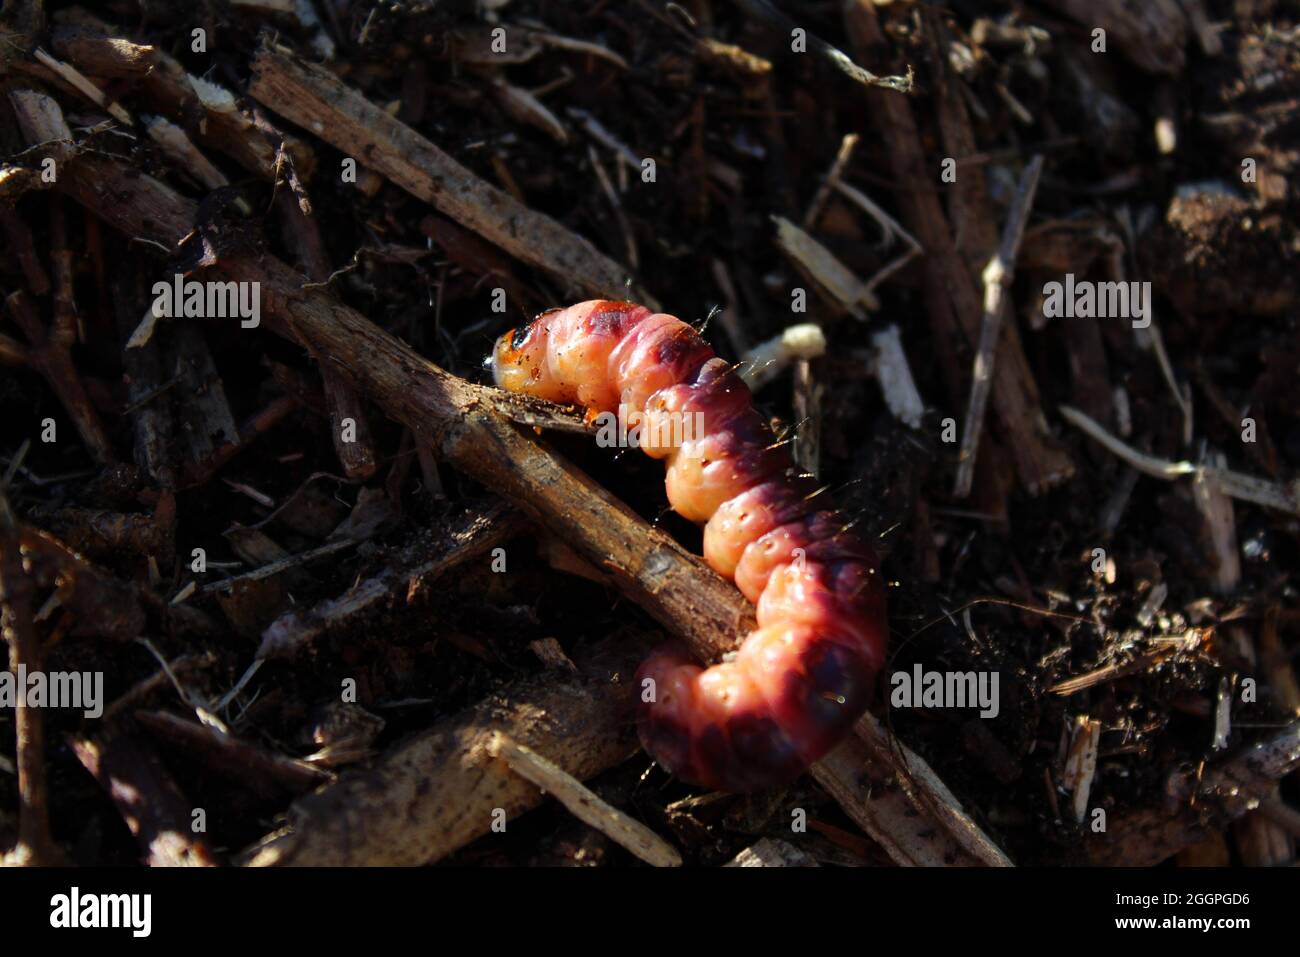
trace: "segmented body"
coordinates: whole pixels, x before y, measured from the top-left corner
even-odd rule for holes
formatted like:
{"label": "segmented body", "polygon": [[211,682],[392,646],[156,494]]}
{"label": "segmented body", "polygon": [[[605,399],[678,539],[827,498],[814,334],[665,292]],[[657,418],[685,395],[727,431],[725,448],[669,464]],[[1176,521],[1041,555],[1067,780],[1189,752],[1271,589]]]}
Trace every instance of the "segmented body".
{"label": "segmented body", "polygon": [[[727,660],[704,669],[677,643],[658,650],[637,671],[638,690],[646,689],[637,720],[641,742],[660,764],[683,779],[722,790],[749,791],[788,782],[832,748],[867,707],[874,679],[883,664],[886,636],[883,584],[873,550],[822,502],[810,477],[798,473],[787,447],[777,442],[753,403],[748,387],[687,322],[628,302],[590,301],[544,314],[499,339],[490,362],[499,387],[560,402],[581,404],[591,411],[643,414],[641,450],[667,462],[667,498],[676,512],[704,526],[704,556],[709,565],[733,582],[756,607],[758,626]],[[673,431],[673,420],[703,423],[702,431]]]}

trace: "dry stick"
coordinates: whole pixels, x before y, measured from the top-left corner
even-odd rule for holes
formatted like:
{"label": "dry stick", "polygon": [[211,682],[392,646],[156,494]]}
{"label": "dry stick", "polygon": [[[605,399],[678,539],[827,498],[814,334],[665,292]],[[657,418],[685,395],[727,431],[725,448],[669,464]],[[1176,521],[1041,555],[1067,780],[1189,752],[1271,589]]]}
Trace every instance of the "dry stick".
{"label": "dry stick", "polygon": [[[299,408],[299,400],[293,396],[282,396],[271,401],[236,428],[232,439],[209,449],[203,457],[188,464],[183,475],[187,484],[194,486],[205,484],[216,472],[246,449],[260,436],[268,432]],[[210,361],[211,357],[205,342],[196,338],[183,352],[187,352],[195,364]],[[220,409],[219,401],[224,404],[224,388],[219,394],[209,383],[208,392],[213,394],[203,411]],[[216,379],[214,372],[207,381],[212,384]],[[215,420],[209,415],[206,420],[210,422]]]}
{"label": "dry stick", "polygon": [[873,371],[882,393],[886,406],[894,417],[913,429],[921,429],[925,409],[923,400],[916,385],[906,353],[903,347],[899,326],[891,324],[872,334],[872,345],[874,354]]}
{"label": "dry stick", "polygon": [[[356,393],[331,373],[327,372],[321,378],[329,409],[331,433],[335,450],[348,479],[363,481],[373,476],[378,467],[373,438],[365,411]],[[306,216],[290,191],[279,192],[276,200],[288,240],[295,248],[299,264],[314,281],[327,282],[331,271],[317,219]],[[346,436],[343,422],[351,420],[353,435]]]}
{"label": "dry stick", "polygon": [[[877,90],[868,90],[864,95],[889,155],[904,221],[926,251],[925,302],[931,330],[930,340],[954,402],[961,393],[961,370],[952,347],[963,339],[977,341],[981,308],[973,277],[956,247],[933,180],[924,173],[935,166],[923,150],[915,118],[908,100]],[[1074,468],[1064,451],[1042,430],[1039,392],[1013,323],[1004,332],[998,350],[998,364],[1002,372],[993,383],[992,404],[1007,438],[1021,483],[1034,495],[1070,477]],[[885,49],[885,39],[878,22],[876,8],[869,0],[847,0],[844,10],[846,28],[858,53]]]}
{"label": "dry stick", "polygon": [[358,542],[354,539],[344,538],[276,560],[246,572],[210,583],[199,589],[201,594],[208,595],[227,590],[238,583],[262,580],[279,574],[289,569],[298,567],[356,546]]}
{"label": "dry stick", "polygon": [[205,330],[195,321],[175,322],[167,344],[166,357],[167,369],[179,378],[174,394],[179,400],[177,407],[179,430],[187,455],[185,478],[193,484],[205,481],[226,457],[242,447],[239,428],[234,419],[222,380],[208,345]]}
{"label": "dry stick", "polygon": [[156,556],[164,549],[168,517],[164,508],[161,517],[156,508],[153,513],[121,512],[112,510],[71,507],[53,509],[39,506],[29,511],[28,518],[49,529],[74,548],[102,554],[123,552],[143,557]]}
{"label": "dry stick", "polygon": [[1265,480],[1229,469],[1206,465],[1197,465],[1187,461],[1173,462],[1156,458],[1136,450],[1109,433],[1105,428],[1077,409],[1064,405],[1058,408],[1063,418],[1083,431],[1111,452],[1142,473],[1168,481],[1187,476],[1208,481],[1228,496],[1300,516],[1300,481],[1293,482],[1290,486]]}
{"label": "dry stick", "polygon": [[1087,805],[1096,771],[1098,755],[1098,744],[1102,728],[1102,722],[1085,714],[1076,717],[1061,785],[1072,794],[1071,809],[1076,823],[1081,823],[1087,812]]}
{"label": "dry stick", "polygon": [[459,520],[431,545],[423,541],[407,557],[374,576],[358,582],[337,598],[328,599],[308,609],[287,612],[265,629],[257,654],[257,659],[290,657],[307,646],[313,639],[330,627],[338,627],[356,616],[367,613],[378,603],[396,596],[406,598],[456,566],[484,554],[518,533],[521,524],[519,515],[504,505],[498,505],[484,512],[475,512]]}
{"label": "dry stick", "polygon": [[[25,281],[27,290],[33,295],[43,297],[51,290],[51,280],[40,259],[35,247],[35,241],[31,228],[24,217],[19,216],[14,208],[0,207],[0,227],[7,236],[10,251],[9,255],[15,260]],[[60,149],[56,147],[56,157]]]}
{"label": "dry stick", "polygon": [[547,791],[583,822],[598,830],[642,860],[654,866],[667,867],[680,866],[682,862],[680,854],[650,829],[608,804],[570,775],[529,748],[514,741],[504,733],[492,731],[485,746],[488,754],[505,762],[512,771]]}
{"label": "dry stick", "polygon": [[24,566],[39,588],[55,588],[59,608],[67,611],[73,619],[68,633],[75,637],[99,637],[117,641],[129,641],[137,636],[145,623],[145,614],[136,585],[123,582],[93,565],[48,532],[23,525],[18,531]]}
{"label": "dry stick", "polygon": [[[25,357],[30,366],[43,377],[58,397],[94,459],[101,464],[114,460],[112,446],[72,361],[70,350],[75,340],[75,308],[70,301],[71,293],[70,262],[56,256],[56,290],[55,320],[48,332],[42,327],[34,307],[22,290],[12,293],[7,300],[9,312],[29,342]],[[24,90],[12,90],[9,97],[21,125],[33,124],[46,132],[37,142],[53,143],[52,155],[60,165],[71,152],[71,133],[57,105],[47,97]],[[56,211],[54,225],[57,245],[67,246],[62,240],[61,211]]]}
{"label": "dry stick", "polygon": [[270,798],[303,793],[334,779],[334,775],[304,761],[271,751],[210,726],[163,711],[137,711],[134,718],[142,727],[160,740],[168,742],[190,756],[202,755],[205,769],[211,770],[239,783],[248,790],[262,797]]}
{"label": "dry stick", "polygon": [[983,271],[984,293],[984,309],[979,342],[972,373],[972,383],[966,414],[953,496],[957,499],[964,499],[969,495],[974,475],[975,462],[994,373],[996,352],[1006,306],[1006,295],[1014,279],[1016,261],[1044,162],[1042,155],[1035,155],[1024,170],[1009,212],[999,249]]}
{"label": "dry stick", "polygon": [[216,862],[205,842],[193,830],[193,804],[185,797],[152,748],[129,734],[115,734],[102,739],[70,738],[68,743],[79,761],[110,795],[131,832],[145,853],[147,865],[158,867],[183,866],[214,866]]}
{"label": "dry stick", "polygon": [[[497,391],[477,386],[445,372],[320,288],[304,289],[304,278],[272,256],[232,256],[215,267],[229,279],[261,282],[270,329],[301,343],[424,442],[439,448],[446,460],[529,512],[543,527],[606,572],[621,591],[676,634],[687,640],[701,658],[716,658],[733,649],[736,637],[754,626],[753,610],[733,587],[663,532],[650,526],[578,469],[522,434],[504,417]],[[813,770],[851,817],[875,836],[882,831],[872,789],[897,778],[922,814],[918,817],[901,796],[884,809],[883,820],[909,824],[922,841],[951,848],[940,856],[1002,865],[1008,860],[971,822],[929,768],[913,754],[898,758],[880,724],[867,714],[840,755],[864,750],[879,759],[874,783],[862,780],[862,766],[856,762],[824,760]],[[58,186],[122,232],[175,247],[191,230],[198,208],[160,182],[114,160],[86,155],[67,165]],[[604,734],[613,702],[596,690],[587,696],[569,697],[567,705],[584,710],[586,725]],[[572,745],[583,763],[592,751],[610,758],[615,749],[595,733]],[[555,760],[553,749],[564,742],[540,743],[509,734]],[[457,769],[450,769],[452,794],[466,787]],[[419,752],[427,758],[444,750],[427,742]],[[421,815],[443,813],[427,808],[428,795],[420,802]],[[29,139],[40,140],[41,130],[28,130]],[[431,774],[435,765],[420,765]]]}
{"label": "dry stick", "polygon": [[[9,862],[25,865],[53,864],[56,850],[49,834],[43,717],[40,710],[28,706],[25,688],[20,688],[15,705],[15,724],[18,788],[18,842],[8,857]],[[20,531],[4,489],[0,488],[0,624],[9,647],[9,666],[16,676],[21,668],[34,673],[43,670],[41,643],[34,626],[32,608],[32,582],[24,570],[20,550]]]}
{"label": "dry stick", "polygon": [[123,125],[131,126],[134,122],[129,112],[115,102],[109,101],[103,91],[74,67],[51,56],[43,49],[37,48],[34,53],[34,58],[102,109],[106,110],[113,118]]}
{"label": "dry stick", "polygon": [[[931,769],[918,756],[897,742],[870,712],[859,721],[852,736],[811,768],[812,777],[836,800],[852,820],[885,850],[891,859],[902,866],[1009,865],[1009,860],[965,815]],[[950,806],[956,810],[945,819],[944,809]],[[908,773],[899,773],[905,765]]]}
{"label": "dry stick", "polygon": [[777,247],[801,272],[815,282],[841,310],[846,311],[860,319],[866,319],[866,312],[879,309],[879,301],[868,284],[862,280],[827,248],[793,222],[778,214],[770,216],[776,227],[775,240]]}
{"label": "dry stick", "polygon": [[227,178],[197,147],[182,128],[163,117],[144,117],[143,124],[147,133],[178,167],[185,171],[189,176],[209,190],[215,190],[229,185]]}
{"label": "dry stick", "polygon": [[566,112],[585,129],[589,135],[608,149],[630,169],[640,171],[642,160],[624,143],[602,125],[599,120],[586,111],[576,107],[569,107]]}
{"label": "dry stick", "polygon": [[249,95],[263,105],[318,136],[365,165],[523,261],[539,267],[597,297],[617,296],[625,287],[629,271],[597,250],[591,243],[550,218],[532,210],[469,171],[435,145],[324,70],[300,60],[280,48],[262,48],[254,59]]}
{"label": "dry stick", "polygon": [[[920,32],[929,38],[928,48],[933,52],[933,75],[931,79],[935,119],[944,156],[958,158],[959,173],[955,182],[944,186],[948,216],[953,227],[955,243],[962,257],[972,269],[982,268],[999,245],[998,228],[985,171],[978,162],[972,163],[969,159],[979,153],[979,145],[971,119],[973,95],[967,83],[940,52],[958,41],[939,12],[927,7],[921,15]],[[1019,162],[1019,154],[1012,154],[1007,162]]]}
{"label": "dry stick", "polygon": [[[907,76],[877,76],[857,65],[846,54],[810,32],[806,32],[808,45],[837,69],[861,84],[904,93],[912,92],[913,79],[910,67]],[[788,34],[800,26],[766,0],[733,0],[736,4],[752,16],[771,24]]]}
{"label": "dry stick", "polygon": [[849,133],[843,137],[835,159],[830,170],[819,186],[805,213],[802,228],[807,232],[813,232],[826,204],[834,184],[838,183],[854,152],[859,140],[858,133]]}
{"label": "dry stick", "polygon": [[840,179],[834,177],[829,184],[844,197],[859,207],[877,223],[885,233],[885,242],[890,242],[896,237],[902,240],[907,247],[906,251],[884,266],[866,281],[865,285],[868,292],[872,292],[888,278],[898,272],[915,257],[923,254],[924,250],[919,242],[890,215],[861,191]]}
{"label": "dry stick", "polygon": [[100,463],[112,462],[115,456],[98,414],[71,359],[70,343],[64,344],[43,329],[33,305],[23,290],[17,290],[8,297],[5,304],[10,315],[27,337],[26,359],[31,368],[39,373],[59,399],[93,458]]}

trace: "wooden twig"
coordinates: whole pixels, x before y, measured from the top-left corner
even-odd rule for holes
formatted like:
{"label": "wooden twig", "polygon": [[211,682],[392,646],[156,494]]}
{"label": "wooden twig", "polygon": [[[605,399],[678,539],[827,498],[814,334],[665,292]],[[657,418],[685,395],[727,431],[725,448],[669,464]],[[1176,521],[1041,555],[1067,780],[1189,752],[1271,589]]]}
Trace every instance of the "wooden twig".
{"label": "wooden twig", "polygon": [[474,175],[438,147],[321,68],[308,64],[279,48],[265,47],[254,57],[249,94],[264,106],[319,136],[349,156],[357,158],[399,186],[516,256],[595,296],[618,296],[624,289],[629,272],[588,242],[553,220],[520,204],[517,200]]}
{"label": "wooden twig", "polygon": [[805,213],[801,226],[806,233],[814,231],[833,187],[839,180],[852,157],[860,138],[857,133],[849,133],[843,137],[835,159],[830,170],[819,186]]}
{"label": "wooden twig", "polygon": [[811,773],[853,821],[882,846],[891,859],[903,866],[1009,866],[1011,861],[962,810],[959,803],[926,762],[891,735],[870,712],[858,722],[853,736],[811,768]]}
{"label": "wooden twig", "polygon": [[[127,406],[125,412],[134,423],[135,461],[159,488],[174,490],[177,486],[177,465],[175,461],[173,437],[174,427],[173,405],[167,393],[170,384],[164,381],[162,366],[162,345],[157,339],[153,338],[136,348],[122,349],[122,361],[127,381]],[[143,282],[135,275],[117,275],[110,284],[116,328],[120,342],[130,335],[138,320],[137,305],[145,300]]]}
{"label": "wooden twig", "polygon": [[31,229],[25,219],[17,214],[16,210],[0,206],[0,226],[4,231],[8,240],[11,254],[15,258],[24,278],[27,289],[33,296],[44,297],[51,289],[51,280],[36,251],[34,239]]}
{"label": "wooden twig", "polygon": [[500,731],[489,734],[485,747],[488,754],[505,762],[513,772],[527,779],[556,798],[574,815],[652,866],[669,867],[680,866],[682,862],[680,853],[655,833],[602,800],[573,777],[531,749],[514,741]]}
{"label": "wooden twig", "polygon": [[[28,706],[25,687],[17,696],[14,718],[17,756],[16,765],[18,784],[18,838],[16,846],[5,858],[15,864],[40,866],[55,863],[57,852],[50,835],[46,777],[44,724],[41,709]],[[33,673],[42,672],[43,653],[33,619],[32,580],[24,569],[21,555],[20,530],[4,489],[0,487],[0,626],[9,649],[9,669],[16,674],[21,668]]]}
{"label": "wooden twig", "polygon": [[125,822],[144,852],[146,864],[155,867],[196,866],[215,866],[217,862],[203,839],[194,832],[193,804],[185,797],[152,748],[132,735],[119,732],[102,739],[70,738],[69,744],[78,760],[112,798]]}
{"label": "wooden twig", "polygon": [[[1220,595],[1232,594],[1241,583],[1242,567],[1236,527],[1235,511],[1232,500],[1221,487],[1203,473],[1192,481],[1193,501],[1201,515],[1204,532],[1201,537],[1213,588]],[[1211,457],[1212,466],[1221,471],[1227,466],[1221,453],[1214,453]]]}
{"label": "wooden twig", "polygon": [[[345,475],[354,481],[365,481],[374,475],[378,467],[373,437],[365,411],[356,393],[327,368],[321,377],[330,414],[331,439]],[[332,273],[317,219],[305,215],[291,192],[280,192],[276,199],[289,241],[294,246],[299,266],[316,282],[326,282]],[[351,431],[344,429],[345,419],[351,421]]]}
{"label": "wooden twig", "polygon": [[59,509],[33,509],[27,517],[45,527],[77,550],[100,556],[126,553],[145,557],[154,556],[167,565],[163,553],[168,550],[166,541],[171,531],[169,523],[173,518],[164,507],[161,516],[156,509],[154,514],[68,507]]}
{"label": "wooden twig", "polygon": [[171,322],[173,334],[168,341],[165,372],[178,379],[175,395],[181,434],[188,452],[187,477],[194,485],[204,481],[215,471],[214,462],[225,462],[232,451],[240,446],[240,430],[234,419],[221,377],[207,343],[206,332],[196,319],[182,319]]}
{"label": "wooden twig", "polygon": [[1210,482],[1228,496],[1300,516],[1300,482],[1293,482],[1290,486],[1265,480],[1228,469],[1209,465],[1197,465],[1188,461],[1168,461],[1151,456],[1134,449],[1111,434],[1099,424],[1078,410],[1068,406],[1060,406],[1061,415],[1111,452],[1142,473],[1168,481],[1187,476]]}
{"label": "wooden twig", "polygon": [[821,288],[841,310],[846,311],[858,318],[865,318],[865,312],[879,310],[879,300],[864,281],[860,279],[838,258],[814,238],[788,219],[774,215],[772,219],[776,227],[775,241],[780,251]]}
{"label": "wooden twig", "polygon": [[[838,70],[857,82],[866,86],[903,93],[910,93],[913,86],[913,76],[910,67],[906,76],[878,76],[859,66],[846,54],[810,32],[807,32],[807,42],[809,47]],[[733,0],[736,4],[752,16],[776,27],[788,34],[800,25],[788,17],[767,0]]]}
{"label": "wooden twig", "polygon": [[46,339],[47,345],[67,352],[82,338],[75,300],[73,254],[69,246],[63,197],[55,193],[50,202],[50,233],[51,243],[50,256],[52,279],[53,316]]}
{"label": "wooden twig", "polygon": [[263,580],[353,547],[358,543],[347,538],[333,541],[320,546],[300,553],[289,555],[246,572],[210,583],[199,589],[201,593],[207,595],[228,590],[237,583]]}
{"label": "wooden twig", "polygon": [[215,190],[230,184],[227,178],[195,145],[183,129],[163,117],[150,116],[144,118],[143,124],[147,133],[180,169],[208,190]]}
{"label": "wooden twig", "polygon": [[1073,817],[1076,823],[1082,823],[1086,815],[1098,758],[1098,746],[1103,722],[1085,715],[1078,715],[1072,730],[1068,753],[1061,785],[1072,794],[1071,805]]}
{"label": "wooden twig", "polygon": [[885,244],[896,238],[902,240],[906,248],[898,257],[883,266],[863,283],[867,292],[871,293],[887,279],[898,272],[912,260],[924,252],[919,242],[891,216],[864,193],[843,180],[835,178],[830,181],[832,187],[842,196],[861,209],[883,229]]}
{"label": "wooden twig", "polygon": [[106,110],[113,118],[123,125],[132,126],[134,122],[130,114],[121,105],[111,101],[99,88],[76,68],[53,57],[46,51],[38,47],[34,53],[34,58],[102,109]]}
{"label": "wooden twig", "polygon": [[334,775],[312,764],[267,750],[210,725],[197,722],[163,711],[138,711],[135,716],[140,725],[158,739],[169,743],[188,754],[202,754],[206,767],[239,782],[244,787],[262,797],[271,798],[300,794],[334,780]]}
{"label": "wooden twig", "polygon": [[[997,218],[986,172],[981,163],[975,159],[980,153],[979,141],[971,120],[971,112],[980,109],[979,100],[965,77],[959,75],[946,51],[956,50],[967,38],[954,33],[950,19],[937,9],[928,6],[919,9],[919,33],[925,40],[933,73],[929,83],[933,91],[934,114],[944,156],[955,158],[959,171],[955,182],[942,184],[948,217],[953,229],[954,245],[971,270],[981,270],[996,250],[999,242]],[[1006,157],[1009,163],[1020,162],[1019,150]],[[978,30],[980,24],[993,22],[982,18],[971,29]]]}
{"label": "wooden twig", "polygon": [[504,506],[498,506],[486,511],[473,513],[430,542],[421,541],[417,554],[374,576],[358,582],[337,598],[329,599],[309,609],[287,612],[264,630],[257,654],[258,659],[288,657],[297,653],[328,628],[337,627],[368,611],[381,601],[406,600],[415,591],[427,585],[452,568],[481,555],[510,538],[519,528],[519,516]]}
{"label": "wooden twig", "polygon": [[1025,168],[1010,208],[999,248],[983,272],[984,292],[984,305],[979,342],[972,372],[972,381],[964,424],[953,494],[955,499],[965,499],[970,492],[985,412],[995,370],[995,359],[1004,315],[1007,305],[1005,300],[1014,278],[1016,260],[1044,164],[1043,155],[1036,155]]}
{"label": "wooden twig", "polygon": [[[248,447],[259,437],[270,431],[299,407],[298,398],[291,396],[282,396],[273,400],[234,429],[233,433],[221,432],[228,437],[219,444],[208,446],[204,455],[187,464],[183,477],[187,485],[202,485],[220,469]],[[190,417],[198,415],[201,419],[205,411],[209,416],[208,421],[213,421],[211,415],[222,411],[225,402],[224,393],[218,381],[217,388],[221,394],[210,399],[199,409],[190,411]],[[206,343],[195,339],[192,354],[197,365],[210,358]],[[178,374],[178,379],[183,382],[194,369],[182,369]],[[225,422],[224,416],[214,421]]]}
{"label": "wooden twig", "polygon": [[1179,652],[1192,649],[1201,640],[1202,634],[1199,630],[1191,630],[1185,637],[1185,643],[1176,641],[1143,654],[1126,663],[1111,663],[1074,677],[1057,682],[1046,689],[1049,693],[1065,696],[1073,695],[1088,688],[1134,674],[1149,672]]}

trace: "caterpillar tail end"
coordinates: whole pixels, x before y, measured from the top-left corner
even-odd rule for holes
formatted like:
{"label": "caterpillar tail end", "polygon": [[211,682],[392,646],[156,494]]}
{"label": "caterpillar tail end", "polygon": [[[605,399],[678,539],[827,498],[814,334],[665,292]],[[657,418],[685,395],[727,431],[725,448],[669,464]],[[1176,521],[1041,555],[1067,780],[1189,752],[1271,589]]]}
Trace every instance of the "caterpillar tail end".
{"label": "caterpillar tail end", "polygon": [[[782,627],[761,629],[752,636],[752,649],[732,660],[705,669],[694,661],[685,645],[675,642],[657,649],[639,668],[635,683],[640,695],[637,725],[642,746],[665,770],[684,781],[724,792],[747,793],[789,785],[840,740],[869,704],[872,673],[842,647],[819,640],[807,627]],[[803,666],[790,670],[787,661],[766,669],[750,658],[760,653],[782,658],[791,646],[798,647]]]}

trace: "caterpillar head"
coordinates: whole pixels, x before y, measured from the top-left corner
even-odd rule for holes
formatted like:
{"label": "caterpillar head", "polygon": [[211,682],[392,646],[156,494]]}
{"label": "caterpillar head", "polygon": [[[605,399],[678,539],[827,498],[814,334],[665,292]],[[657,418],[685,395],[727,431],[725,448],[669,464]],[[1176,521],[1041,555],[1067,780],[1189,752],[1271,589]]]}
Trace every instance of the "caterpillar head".
{"label": "caterpillar head", "polygon": [[512,392],[523,393],[554,401],[564,401],[563,391],[555,381],[548,367],[547,347],[548,331],[545,322],[536,321],[509,331],[498,339],[487,362],[497,386]]}

